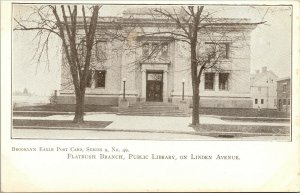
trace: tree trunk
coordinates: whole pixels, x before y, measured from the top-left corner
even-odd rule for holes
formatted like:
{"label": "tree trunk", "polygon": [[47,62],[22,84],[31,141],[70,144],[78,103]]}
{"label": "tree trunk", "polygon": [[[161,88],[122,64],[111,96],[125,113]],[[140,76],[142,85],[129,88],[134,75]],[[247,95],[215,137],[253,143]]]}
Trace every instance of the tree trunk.
{"label": "tree trunk", "polygon": [[192,80],[193,96],[193,102],[192,121],[192,125],[194,126],[198,126],[199,124],[199,85],[200,81],[198,81],[198,79],[197,74],[198,76],[197,67],[197,58],[196,49],[197,35],[197,31],[195,31],[194,39],[191,42],[191,76]]}
{"label": "tree trunk", "polygon": [[193,103],[192,120],[192,125],[194,126],[198,126],[200,124],[199,113],[199,84],[197,83],[195,83],[193,90]]}
{"label": "tree trunk", "polygon": [[75,112],[75,116],[73,120],[74,123],[83,123],[84,121],[84,97],[85,95],[81,92],[77,93],[76,92],[76,97]]}

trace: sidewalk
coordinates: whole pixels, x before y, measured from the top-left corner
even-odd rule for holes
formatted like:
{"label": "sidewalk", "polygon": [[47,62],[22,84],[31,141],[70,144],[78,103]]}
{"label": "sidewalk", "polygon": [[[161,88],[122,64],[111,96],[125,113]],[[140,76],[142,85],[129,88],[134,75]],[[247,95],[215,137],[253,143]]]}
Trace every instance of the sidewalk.
{"label": "sidewalk", "polygon": [[[112,123],[105,127],[101,128],[87,128],[90,130],[116,131],[137,132],[146,132],[169,133],[196,134],[200,134],[191,127],[189,127],[192,119],[191,117],[170,117],[148,116],[119,116],[115,114],[95,113],[87,113],[85,117],[85,121],[108,121]],[[286,128],[290,126],[290,123],[286,122],[264,122],[238,121],[222,120],[221,118],[209,116],[205,116],[201,115],[200,118],[200,123],[207,128],[210,124],[214,129],[214,133],[218,132],[217,128],[225,128],[225,126],[241,127],[245,126],[245,128],[251,129],[251,126],[257,130],[257,127],[264,127],[271,128],[282,127]],[[14,117],[14,119],[37,120],[72,120],[74,115],[54,115],[46,117]],[[220,133],[235,133],[228,128],[227,131],[223,131],[220,129]],[[84,130],[86,128],[72,128],[75,129],[80,129]],[[243,131],[246,133],[248,131]],[[237,133],[237,130],[234,132]]]}

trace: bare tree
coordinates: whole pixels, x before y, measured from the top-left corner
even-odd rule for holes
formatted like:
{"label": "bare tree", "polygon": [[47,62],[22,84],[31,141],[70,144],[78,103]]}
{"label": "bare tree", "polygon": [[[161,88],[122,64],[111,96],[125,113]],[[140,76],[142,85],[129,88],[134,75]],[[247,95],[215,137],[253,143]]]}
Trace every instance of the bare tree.
{"label": "bare tree", "polygon": [[[26,19],[20,18],[21,19],[14,18],[16,25],[14,30],[21,30],[36,31],[36,37],[39,37],[38,46],[36,53],[39,61],[44,53],[48,59],[49,41],[50,35],[56,35],[61,39],[64,58],[66,59],[72,79],[76,99],[75,116],[72,122],[81,123],[84,121],[84,103],[87,80],[91,62],[92,55],[92,51],[94,44],[99,10],[102,6],[96,5],[88,7],[88,10],[83,4],[81,10],[83,16],[78,16],[78,9],[76,5],[62,5],[59,7],[55,5],[40,5],[42,6],[32,7],[32,12]],[[78,33],[80,32],[79,25],[83,25],[83,34]],[[90,12],[91,17],[87,15],[87,11]],[[82,52],[82,44],[84,52]]]}
{"label": "bare tree", "polygon": [[[219,71],[223,70],[222,69],[219,64],[220,64],[224,54],[223,45],[219,42],[224,42],[228,38],[226,34],[229,31],[219,31],[214,29],[214,25],[220,26],[233,25],[241,25],[239,24],[230,23],[223,19],[219,19],[213,18],[213,12],[204,12],[204,6],[190,6],[186,7],[181,7],[180,12],[179,12],[174,9],[171,11],[168,9],[155,9],[154,12],[167,19],[175,24],[177,30],[166,32],[158,32],[161,33],[167,33],[173,36],[178,40],[185,42],[189,45],[190,50],[190,68],[191,74],[193,95],[192,98],[193,103],[192,120],[192,126],[199,126],[199,111],[200,95],[199,87],[201,79],[202,74],[207,70],[212,69]],[[204,36],[211,37],[211,33],[219,33],[219,39],[211,38],[211,45],[206,45],[200,44],[200,40],[199,35]]]}

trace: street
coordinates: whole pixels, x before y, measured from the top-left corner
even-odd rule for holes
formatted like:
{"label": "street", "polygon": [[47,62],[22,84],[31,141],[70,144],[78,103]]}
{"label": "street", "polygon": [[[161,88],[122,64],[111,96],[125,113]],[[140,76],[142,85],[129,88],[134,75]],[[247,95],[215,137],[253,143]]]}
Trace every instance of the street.
{"label": "street", "polygon": [[12,132],[12,137],[16,139],[20,138],[25,139],[89,139],[93,140],[100,139],[107,139],[130,140],[134,139],[139,140],[219,140],[217,141],[224,140],[241,140],[248,141],[246,140],[261,141],[275,140],[278,141],[289,141],[290,136],[266,136],[244,137],[233,137],[235,138],[218,137],[202,136],[198,134],[181,134],[167,133],[145,132],[137,132],[129,131],[125,132],[115,131],[109,131],[77,130],[66,130],[32,129],[16,129],[14,128]]}

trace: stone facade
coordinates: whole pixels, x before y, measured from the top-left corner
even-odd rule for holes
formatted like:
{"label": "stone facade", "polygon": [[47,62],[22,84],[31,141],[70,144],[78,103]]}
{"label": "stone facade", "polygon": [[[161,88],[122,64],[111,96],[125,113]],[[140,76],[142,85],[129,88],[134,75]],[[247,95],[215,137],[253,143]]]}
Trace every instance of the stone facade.
{"label": "stone facade", "polygon": [[277,84],[276,82],[278,78],[272,71],[268,70],[267,71],[267,67],[263,67],[261,72],[257,69],[256,73],[251,75],[251,91],[253,106],[253,108],[261,108],[276,109],[277,107],[277,94],[276,87],[277,89]]}
{"label": "stone facade", "polygon": [[[123,17],[111,18],[114,22],[106,21],[105,18],[99,21],[98,41],[105,43],[105,60],[97,62],[95,58],[91,64],[92,72],[92,80],[86,92],[86,103],[90,104],[109,105],[118,105],[118,102],[123,98],[124,84],[125,82],[125,96],[130,104],[143,101],[156,101],[177,103],[182,100],[183,88],[184,83],[184,95],[186,101],[191,104],[192,96],[192,84],[190,70],[190,53],[188,44],[173,37],[169,34],[161,32],[166,32],[179,30],[174,24],[162,19],[152,20],[140,14],[136,15],[132,12],[124,12]],[[225,19],[223,23],[199,32],[199,41],[203,45],[197,46],[203,48],[209,45],[212,36],[216,39],[221,38],[221,34],[226,34],[226,39],[223,38],[220,44],[225,48],[224,55],[217,68],[222,70],[209,69],[202,74],[200,86],[200,107],[207,107],[234,108],[252,108],[252,103],[250,89],[250,47],[251,31],[257,26],[248,19]],[[74,103],[74,93],[71,84],[66,84],[70,79],[68,73],[68,69],[63,67],[62,70],[62,85],[58,99],[58,103]],[[101,35],[103,27],[111,32],[120,31],[128,37],[124,40],[112,39],[109,36]],[[105,85],[101,87],[97,86],[99,80],[105,81]],[[97,73],[105,73],[104,78],[99,77],[95,79]],[[112,23],[117,23],[119,28],[115,30]],[[200,54],[206,51],[202,49],[197,51]],[[154,54],[150,57],[145,57],[145,53],[149,55]],[[144,34],[157,34],[149,36]],[[97,49],[93,52],[97,55]],[[64,67],[64,59],[62,62]]]}

